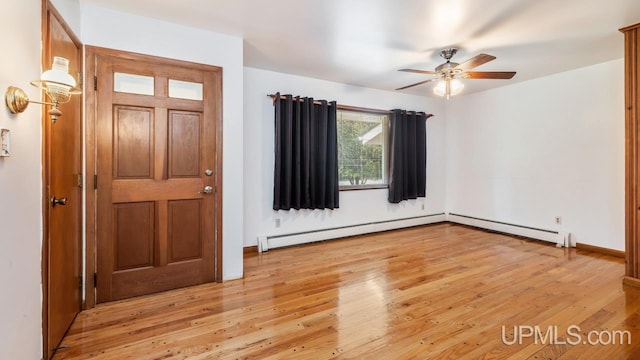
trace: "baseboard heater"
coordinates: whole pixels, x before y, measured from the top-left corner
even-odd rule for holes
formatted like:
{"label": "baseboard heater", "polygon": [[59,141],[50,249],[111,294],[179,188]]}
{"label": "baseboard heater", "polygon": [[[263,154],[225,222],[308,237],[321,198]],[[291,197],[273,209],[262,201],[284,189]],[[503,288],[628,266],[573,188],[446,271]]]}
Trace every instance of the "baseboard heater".
{"label": "baseboard heater", "polygon": [[451,222],[485,229],[508,234],[522,236],[554,243],[560,247],[576,247],[575,242],[572,238],[570,233],[565,231],[559,231],[543,229],[520,225],[485,219],[458,214],[452,213],[447,213],[447,221]]}
{"label": "baseboard heater", "polygon": [[287,234],[266,236],[268,235],[258,236],[258,251],[263,252],[277,248],[345,237],[402,228],[442,222],[446,221],[446,213],[439,213],[430,215],[398,219],[381,221],[323,229]]}

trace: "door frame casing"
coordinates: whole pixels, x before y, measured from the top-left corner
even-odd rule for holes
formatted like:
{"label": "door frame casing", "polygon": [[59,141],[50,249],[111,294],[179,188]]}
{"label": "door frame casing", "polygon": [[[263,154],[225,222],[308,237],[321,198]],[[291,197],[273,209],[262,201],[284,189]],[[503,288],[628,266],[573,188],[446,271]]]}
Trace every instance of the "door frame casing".
{"label": "door frame casing", "polygon": [[215,272],[214,277],[216,282],[222,282],[222,158],[222,68],[220,67],[117,50],[85,45],[85,139],[86,197],[85,203],[86,223],[85,261],[86,266],[85,283],[85,296],[84,309],[95,308],[96,301],[94,273],[97,273],[97,215],[97,201],[98,191],[95,175],[97,174],[97,135],[96,131],[97,115],[97,88],[95,77],[97,73],[97,62],[99,57],[114,57],[131,60],[154,63],[163,65],[187,67],[204,71],[212,72],[219,81],[214,81],[218,89],[213,89],[215,106],[214,115],[214,138],[215,144],[214,151],[215,167],[214,186],[215,190],[214,218],[210,220],[214,221]]}
{"label": "door frame casing", "polygon": [[[42,235],[42,252],[41,265],[42,287],[42,344],[43,358],[48,358],[49,350],[49,285],[49,277],[50,227],[49,218],[50,214],[49,199],[49,188],[51,172],[51,167],[49,154],[51,143],[51,120],[43,106],[41,119],[42,133],[42,147],[41,151],[42,161],[42,224],[43,228]],[[81,66],[83,60],[82,51],[83,45],[79,38],[51,2],[51,0],[41,0],[41,40],[43,45],[41,53],[41,67],[46,70],[51,64],[50,60],[52,53],[49,30],[49,14],[55,18],[78,49],[78,56],[77,61]],[[78,211],[78,221],[77,238],[81,247],[82,239],[82,209],[80,204]],[[76,260],[80,270],[82,262],[82,252],[80,248]],[[81,141],[83,128],[82,119],[80,118],[79,140]],[[83,110],[83,104],[80,100],[79,115]],[[80,161],[82,165],[82,156],[80,152]],[[78,150],[82,151],[82,145]]]}

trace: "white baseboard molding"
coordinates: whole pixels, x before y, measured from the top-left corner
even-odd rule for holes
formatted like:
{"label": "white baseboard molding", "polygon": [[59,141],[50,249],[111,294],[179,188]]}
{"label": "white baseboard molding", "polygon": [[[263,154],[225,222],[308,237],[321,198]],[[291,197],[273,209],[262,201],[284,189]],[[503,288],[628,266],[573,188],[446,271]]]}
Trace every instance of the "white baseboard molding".
{"label": "white baseboard molding", "polygon": [[258,236],[258,251],[262,252],[277,248],[302,244],[364,234],[409,227],[429,224],[442,222],[446,221],[446,213],[440,213],[423,216],[375,222],[325,229],[288,234],[267,236],[268,235]]}
{"label": "white baseboard molding", "polygon": [[570,233],[565,231],[558,231],[545,229],[541,229],[522,225],[512,224],[458,214],[447,213],[447,221],[451,222],[490,230],[513,235],[521,236],[553,243],[560,247],[575,247],[576,245]]}

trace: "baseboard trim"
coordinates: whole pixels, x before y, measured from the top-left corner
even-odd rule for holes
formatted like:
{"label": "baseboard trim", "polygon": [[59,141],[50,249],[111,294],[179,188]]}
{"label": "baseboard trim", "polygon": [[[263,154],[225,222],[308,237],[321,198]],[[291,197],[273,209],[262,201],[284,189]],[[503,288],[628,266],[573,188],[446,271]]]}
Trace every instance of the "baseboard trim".
{"label": "baseboard trim", "polygon": [[516,224],[475,217],[461,214],[451,213],[447,213],[447,220],[450,222],[470,226],[490,231],[516,236],[520,236],[532,239],[545,241],[557,244],[563,246],[571,247],[575,246],[571,241],[569,237],[565,239],[564,235],[568,233],[561,234],[557,231],[532,227]]}
{"label": "baseboard trim", "polygon": [[[479,229],[492,231],[514,236],[519,236],[535,240],[543,240],[550,241],[550,239],[542,239],[538,236],[529,236],[532,234],[518,234],[511,231],[505,231],[505,229],[498,230],[475,223],[470,224],[465,221],[456,221],[453,217],[448,217],[448,219],[440,222],[435,222],[435,224],[440,223],[446,223],[470,226]],[[618,250],[580,243],[576,243],[575,246],[578,249],[592,252],[619,258],[625,258],[625,252]],[[478,221],[490,223],[492,222],[501,225],[512,226],[516,228],[520,228],[532,231],[536,231],[553,234],[558,234],[549,230],[530,227],[499,222],[456,214],[448,214],[456,217],[465,218]],[[255,254],[260,252],[259,247],[256,245],[243,247],[243,254]],[[385,230],[381,230],[360,234],[359,235],[388,231],[397,229],[387,229]],[[640,279],[629,278],[638,282],[638,287],[640,287]],[[413,225],[415,226],[433,225],[425,222],[424,224]],[[343,237],[337,237],[336,239],[349,237],[354,235],[348,235]],[[429,215],[429,216],[442,215],[442,214]],[[310,233],[312,232],[306,232],[300,234]],[[332,231],[336,229],[328,229]]]}
{"label": "baseboard trim", "polygon": [[257,240],[258,244],[258,251],[263,252],[277,248],[304,244],[327,240],[340,239],[352,236],[362,235],[371,233],[430,224],[446,221],[446,213],[433,214],[406,218],[394,219],[378,221],[361,224],[348,225],[324,229],[318,229],[294,233],[270,235],[259,235]]}
{"label": "baseboard trim", "polygon": [[636,288],[640,288],[640,279],[635,278],[628,276],[624,276],[623,280],[623,284],[626,285]]}
{"label": "baseboard trim", "polygon": [[243,247],[243,254],[251,254],[258,253],[258,249],[257,245],[253,246],[249,246]]}
{"label": "baseboard trim", "polygon": [[606,248],[587,244],[577,243],[575,248],[579,249],[611,256],[614,257],[621,258],[625,258],[625,253],[626,252],[613,249]]}

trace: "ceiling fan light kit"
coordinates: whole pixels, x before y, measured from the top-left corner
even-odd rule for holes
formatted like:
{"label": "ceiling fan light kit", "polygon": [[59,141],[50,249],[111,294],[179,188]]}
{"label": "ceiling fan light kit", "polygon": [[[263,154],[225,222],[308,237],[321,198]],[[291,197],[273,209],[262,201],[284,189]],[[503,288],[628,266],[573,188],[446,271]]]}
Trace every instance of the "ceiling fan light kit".
{"label": "ceiling fan light kit", "polygon": [[472,72],[470,70],[488,62],[496,59],[496,57],[488,54],[479,54],[466,61],[461,64],[455,62],[451,62],[451,58],[457,53],[457,48],[447,48],[440,51],[440,56],[446,60],[446,62],[436,67],[434,71],[430,71],[411,69],[400,69],[399,71],[416,73],[437,76],[433,78],[399,88],[395,90],[401,90],[438,80],[439,80],[433,89],[434,94],[445,97],[448,99],[452,96],[459,94],[464,88],[464,84],[459,80],[464,78],[475,79],[511,79],[517,72],[480,72],[476,71]]}
{"label": "ceiling fan light kit", "polygon": [[450,96],[458,95],[464,89],[464,85],[457,77],[452,79],[445,79],[441,80],[434,86],[433,91],[435,95],[446,97],[448,100]]}

